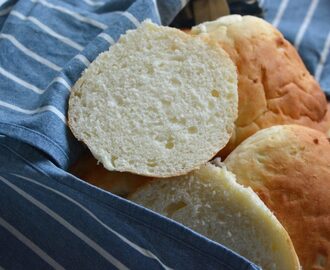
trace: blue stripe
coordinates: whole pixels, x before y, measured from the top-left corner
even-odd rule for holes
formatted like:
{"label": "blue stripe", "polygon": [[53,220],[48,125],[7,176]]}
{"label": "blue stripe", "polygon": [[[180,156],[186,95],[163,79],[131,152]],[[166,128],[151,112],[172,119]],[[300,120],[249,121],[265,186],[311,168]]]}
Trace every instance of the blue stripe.
{"label": "blue stripe", "polygon": [[[10,233],[4,227],[0,226],[0,238],[2,243],[11,243],[4,246],[4,244],[0,245],[0,265],[5,269],[18,269],[16,270],[25,269],[54,269],[51,267],[38,256],[36,256],[34,252],[14,236]],[[19,256],[17,255],[19,250]]]}
{"label": "blue stripe", "polygon": [[326,33],[330,32],[330,23],[324,25],[324,21],[320,20],[320,18],[330,18],[330,3],[329,8],[325,8],[321,5],[319,5],[315,12],[315,17],[314,15],[308,27],[302,40],[301,45],[299,49],[299,52],[311,73],[314,74],[317,66],[320,59],[320,55],[321,53],[327,37]]}
{"label": "blue stripe", "polygon": [[[25,81],[39,88],[44,89],[47,87],[48,82],[54,78],[58,72],[39,62],[28,56],[18,49],[9,41],[4,39],[0,39],[0,50],[4,53],[0,54],[0,59],[1,67],[7,71],[11,73]],[[17,59],[14,66],[12,63],[13,60],[9,59]],[[40,76],[44,76],[45,80],[40,80]]]}
{"label": "blue stripe", "polygon": [[[303,10],[299,9],[300,3],[296,1],[291,0],[288,5],[280,23],[278,27],[281,32],[285,33],[291,43],[293,44],[295,36],[299,29],[304,18],[305,10]],[[301,5],[305,6],[309,6],[308,5],[310,1],[308,0],[301,0]],[[292,12],[292,10],[297,10],[297,12]],[[275,2],[277,1],[273,1],[271,2]]]}
{"label": "blue stripe", "polygon": [[[33,212],[34,206],[39,209],[34,211],[42,210],[42,215],[47,214],[45,220],[52,222],[55,221],[60,224],[66,229],[61,235],[63,236],[64,234],[79,238],[82,242],[81,241],[80,245],[86,243],[92,251],[96,252],[96,254],[104,258],[110,265],[112,264],[114,268],[123,269],[128,269],[127,267],[105,250],[92,239],[83,233],[60,215],[48,207],[39,200],[27,192],[23,190],[13,183],[12,179],[11,177],[11,181],[1,176],[0,177],[0,182],[4,183],[18,194],[21,195],[15,197],[22,197],[25,199],[28,206]],[[61,225],[54,230],[55,231],[61,231]],[[43,198],[44,194],[40,194],[36,197]],[[80,243],[73,238],[73,242]],[[52,205],[56,201],[52,200]],[[46,201],[50,202],[49,197]],[[34,233],[30,233],[27,235],[31,235]],[[66,232],[67,229],[70,233]],[[34,239],[37,238],[35,235]],[[78,220],[80,218],[76,217]]]}
{"label": "blue stripe", "polygon": [[[308,70],[313,74],[315,74],[316,69],[321,60],[321,54],[328,34],[330,30],[330,24],[329,20],[330,16],[330,2],[326,0],[319,0],[314,15],[311,19],[301,40],[299,47],[299,53],[303,60]],[[308,0],[290,0],[285,12],[284,13],[279,25],[279,29],[292,44],[296,41],[299,31],[304,26],[302,26],[312,2]],[[279,9],[279,6],[282,1],[273,1],[265,0],[263,4],[265,12],[265,19],[272,23]],[[325,60],[323,72],[320,81],[321,87],[330,97],[330,81],[329,76],[323,74],[329,74],[330,70],[329,65],[329,58]]]}

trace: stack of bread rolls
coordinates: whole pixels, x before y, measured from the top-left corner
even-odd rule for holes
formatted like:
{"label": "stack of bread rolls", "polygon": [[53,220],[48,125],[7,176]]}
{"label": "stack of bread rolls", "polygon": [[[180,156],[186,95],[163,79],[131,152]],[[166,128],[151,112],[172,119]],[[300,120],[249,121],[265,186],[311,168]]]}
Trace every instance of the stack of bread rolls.
{"label": "stack of bread rolls", "polygon": [[[84,142],[95,158],[90,155],[85,156],[71,169],[74,174],[100,187],[125,197],[173,219],[218,242],[225,245],[266,269],[304,269],[323,270],[330,269],[330,159],[330,146],[325,133],[330,131],[330,124],[325,96],[317,83],[307,70],[293,46],[273,27],[261,19],[249,16],[232,15],[196,26],[189,33],[145,22],[136,30],[130,31],[106,52],[97,57],[74,86],[69,101],[69,125],[76,138]],[[218,158],[208,163],[217,155],[226,160],[222,163]]]}

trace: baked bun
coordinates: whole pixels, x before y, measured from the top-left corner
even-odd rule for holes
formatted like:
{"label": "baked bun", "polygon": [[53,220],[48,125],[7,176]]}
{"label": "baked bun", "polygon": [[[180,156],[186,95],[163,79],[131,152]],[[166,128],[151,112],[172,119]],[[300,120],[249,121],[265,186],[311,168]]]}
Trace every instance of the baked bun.
{"label": "baked bun", "polygon": [[98,161],[94,158],[90,152],[83,153],[83,155],[70,169],[70,173],[71,173],[85,181],[91,184],[108,191],[112,193],[120,196],[125,197],[135,191],[139,187],[145,184],[149,181],[151,181],[151,178],[147,177],[124,172],[109,171],[105,169],[102,165],[98,164]]}
{"label": "baked bun", "polygon": [[167,179],[157,179],[140,188],[133,194],[129,198],[135,202],[173,219],[214,240],[230,248],[265,269],[274,269],[284,270],[299,269],[299,262],[288,234],[279,222],[271,212],[250,188],[246,188],[236,182],[234,175],[225,168],[221,168],[207,163],[199,169],[184,176]]}
{"label": "baked bun", "polygon": [[260,131],[247,139],[230,154],[225,161],[226,167],[235,173],[239,183],[252,188],[272,211],[288,232],[294,245],[303,269],[324,270],[330,269],[330,145],[325,135],[319,131],[296,125],[288,125],[284,126],[275,126]]}
{"label": "baked bun", "polygon": [[219,42],[237,66],[238,72],[239,110],[235,131],[227,145],[220,154],[223,157],[227,156],[231,151],[245,139],[261,129],[280,124],[299,124],[326,132],[324,117],[327,110],[325,96],[316,80],[311,75],[306,68],[294,47],[285,39],[281,33],[270,24],[259,18],[251,16],[230,15],[211,22],[204,23],[192,28],[192,34],[205,36]]}
{"label": "baked bun", "polygon": [[158,26],[146,20],[137,30],[128,31],[106,52],[99,55],[73,87],[69,101],[69,125],[75,137],[85,143],[93,154],[108,170],[125,171],[143,175],[165,177],[187,173],[208,161],[227,143],[232,133],[237,115],[238,97],[236,68],[228,56],[217,44],[186,34],[179,30],[167,27]]}

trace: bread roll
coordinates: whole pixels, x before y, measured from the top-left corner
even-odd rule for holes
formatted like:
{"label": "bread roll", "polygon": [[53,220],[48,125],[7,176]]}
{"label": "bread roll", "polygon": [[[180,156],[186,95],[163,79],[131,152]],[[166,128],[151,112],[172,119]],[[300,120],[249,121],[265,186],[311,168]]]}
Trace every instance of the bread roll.
{"label": "bread roll", "polygon": [[98,187],[120,196],[125,197],[135,191],[140,186],[145,184],[149,181],[151,181],[151,178],[134,174],[122,172],[109,171],[104,168],[101,164],[98,164],[97,160],[92,156],[90,152],[86,152],[70,169],[70,173]]}
{"label": "bread roll", "polygon": [[129,198],[135,202],[173,219],[214,240],[228,247],[259,265],[264,269],[283,270],[299,269],[299,263],[291,241],[286,231],[271,212],[250,188],[246,188],[236,182],[234,174],[223,168],[208,164],[203,166],[198,170],[184,176],[167,179],[157,179],[140,188],[133,194]]}
{"label": "bread roll", "polygon": [[108,51],[99,55],[73,87],[69,101],[69,125],[75,137],[85,143],[93,154],[108,170],[125,171],[143,175],[163,177],[184,174],[200,166],[213,157],[228,141],[232,133],[237,115],[238,97],[236,68],[228,56],[218,45],[184,33],[176,29],[159,26],[147,21],[143,23],[137,30],[129,31]]}
{"label": "bread roll", "polygon": [[259,18],[251,16],[229,15],[215,21],[203,23],[193,28],[192,33],[196,35],[206,36],[218,42],[226,51],[237,66],[238,73],[239,109],[235,130],[227,146],[219,153],[223,158],[245,139],[261,129],[280,124],[300,124],[326,132],[324,117],[326,113],[326,98],[319,85],[306,68],[294,47],[286,40],[280,32],[267,22]]}
{"label": "bread roll", "polygon": [[294,245],[303,269],[310,270],[330,270],[330,145],[325,135],[319,131],[296,125],[287,125],[285,126],[275,126],[260,131],[247,139],[230,154],[225,161],[226,167],[235,173],[239,183],[252,188],[272,211],[288,232]]}

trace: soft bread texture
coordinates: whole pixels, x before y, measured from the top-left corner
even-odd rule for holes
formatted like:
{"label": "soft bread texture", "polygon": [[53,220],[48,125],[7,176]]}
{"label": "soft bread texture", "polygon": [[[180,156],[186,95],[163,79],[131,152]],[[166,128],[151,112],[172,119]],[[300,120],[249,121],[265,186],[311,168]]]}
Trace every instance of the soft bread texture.
{"label": "soft bread texture", "polygon": [[236,68],[230,58],[218,45],[198,37],[193,37],[176,29],[158,26],[146,20],[137,30],[129,31],[108,51],[99,55],[74,86],[69,101],[69,125],[75,137],[84,142],[95,156],[108,170],[125,171],[150,176],[164,177],[183,174],[197,168],[212,158],[228,141],[232,133],[237,115],[238,98]]}
{"label": "soft bread texture", "polygon": [[277,219],[250,188],[246,188],[236,182],[234,175],[225,168],[221,168],[207,163],[199,169],[184,176],[167,179],[157,179],[140,188],[129,197],[133,201],[181,223],[206,236],[228,247],[266,269],[299,269],[299,263],[289,236]]}
{"label": "soft bread texture", "polygon": [[307,70],[294,47],[286,40],[281,33],[270,24],[259,18],[251,16],[230,15],[211,22],[207,22],[192,28],[192,34],[208,37],[218,42],[221,46],[226,51],[237,66],[238,74],[239,110],[235,130],[227,146],[220,152],[220,156],[225,157],[238,145],[245,139],[261,129],[280,124],[299,124],[326,132],[326,122],[324,118],[327,110],[325,96],[317,82]]}
{"label": "soft bread texture", "polygon": [[288,232],[291,238],[303,269],[310,270],[330,270],[330,145],[325,135],[319,131],[296,125],[287,125],[285,126],[276,126],[262,130],[247,139],[230,154],[225,161],[226,166],[235,173],[239,183],[252,188],[272,211]]}
{"label": "soft bread texture", "polygon": [[90,152],[86,152],[70,169],[70,173],[98,187],[120,196],[125,197],[135,191],[139,187],[149,182],[152,178],[147,177],[124,172],[119,172],[106,170],[102,165],[98,164],[98,161],[94,158]]}

